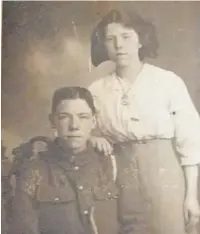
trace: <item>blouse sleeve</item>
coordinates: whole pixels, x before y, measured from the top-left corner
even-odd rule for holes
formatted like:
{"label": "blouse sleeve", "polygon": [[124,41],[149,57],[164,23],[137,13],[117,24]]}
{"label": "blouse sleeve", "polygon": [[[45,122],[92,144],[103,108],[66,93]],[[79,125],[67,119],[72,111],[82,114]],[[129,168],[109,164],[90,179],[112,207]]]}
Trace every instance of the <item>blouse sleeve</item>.
{"label": "blouse sleeve", "polygon": [[184,83],[181,78],[180,78],[172,72],[173,82],[170,88],[171,97],[170,98],[170,109],[173,120],[174,118],[175,131],[176,149],[180,155],[181,161],[181,165],[185,166],[186,165],[194,165],[200,163],[200,118],[198,113],[192,101],[185,84]]}
{"label": "blouse sleeve", "polygon": [[88,89],[92,95],[94,103],[97,113],[98,113],[98,111],[100,108],[100,103],[99,105],[100,100],[99,99],[99,92],[101,92],[101,87],[102,89],[100,81],[99,81],[92,83],[88,88]]}
{"label": "blouse sleeve", "polygon": [[102,136],[98,120],[99,116],[99,112],[101,107],[100,106],[99,92],[101,91],[101,85],[99,81],[92,83],[88,88],[88,89],[92,95],[94,103],[94,104],[96,111],[96,115],[97,121],[96,126],[92,133],[93,135],[102,137]]}

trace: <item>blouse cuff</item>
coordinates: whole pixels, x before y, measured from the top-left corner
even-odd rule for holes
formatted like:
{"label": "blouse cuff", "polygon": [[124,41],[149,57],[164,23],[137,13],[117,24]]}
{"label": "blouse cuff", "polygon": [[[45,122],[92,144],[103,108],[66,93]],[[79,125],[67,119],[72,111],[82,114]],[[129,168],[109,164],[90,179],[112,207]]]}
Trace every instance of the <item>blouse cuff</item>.
{"label": "blouse cuff", "polygon": [[194,154],[189,156],[190,157],[186,157],[182,156],[181,159],[181,166],[189,166],[196,165],[200,164],[200,152],[198,152]]}

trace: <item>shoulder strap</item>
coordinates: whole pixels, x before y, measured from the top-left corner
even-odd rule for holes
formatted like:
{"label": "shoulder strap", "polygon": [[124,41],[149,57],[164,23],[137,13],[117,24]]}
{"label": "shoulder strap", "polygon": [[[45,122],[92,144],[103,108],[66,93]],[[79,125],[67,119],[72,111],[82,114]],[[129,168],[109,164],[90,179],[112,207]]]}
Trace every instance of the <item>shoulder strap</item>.
{"label": "shoulder strap", "polygon": [[116,183],[117,177],[117,170],[118,168],[117,167],[116,156],[112,154],[111,156],[110,154],[112,169],[113,181],[115,181]]}

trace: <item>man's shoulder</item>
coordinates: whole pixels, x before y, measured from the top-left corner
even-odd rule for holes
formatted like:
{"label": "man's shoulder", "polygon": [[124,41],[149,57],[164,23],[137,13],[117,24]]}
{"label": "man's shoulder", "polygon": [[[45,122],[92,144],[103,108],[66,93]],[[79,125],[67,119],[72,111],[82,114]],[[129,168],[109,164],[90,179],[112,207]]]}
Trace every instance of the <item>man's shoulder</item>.
{"label": "man's shoulder", "polygon": [[20,173],[23,171],[32,170],[32,168],[34,168],[39,167],[39,166],[44,159],[51,153],[50,148],[52,147],[53,141],[49,138],[41,136],[37,136],[32,138],[26,142],[24,142],[18,146],[13,149],[12,154],[14,155],[13,166],[13,173],[16,174]]}
{"label": "man's shoulder", "polygon": [[34,195],[36,191],[36,187],[40,185],[43,178],[45,178],[47,173],[48,173],[48,168],[47,166],[48,162],[48,158],[52,157],[50,156],[51,153],[49,149],[51,140],[48,138],[38,137],[34,137],[27,142],[20,145],[17,149],[18,156],[15,160],[15,171],[14,171],[19,179],[19,185],[21,189],[21,191],[24,191],[31,196],[35,196]]}
{"label": "man's shoulder", "polygon": [[107,174],[107,176],[109,175],[110,180],[114,181],[115,183],[117,176],[117,167],[116,156],[113,154],[109,155],[105,155],[104,153],[97,151],[96,150],[97,159],[103,172],[103,173]]}

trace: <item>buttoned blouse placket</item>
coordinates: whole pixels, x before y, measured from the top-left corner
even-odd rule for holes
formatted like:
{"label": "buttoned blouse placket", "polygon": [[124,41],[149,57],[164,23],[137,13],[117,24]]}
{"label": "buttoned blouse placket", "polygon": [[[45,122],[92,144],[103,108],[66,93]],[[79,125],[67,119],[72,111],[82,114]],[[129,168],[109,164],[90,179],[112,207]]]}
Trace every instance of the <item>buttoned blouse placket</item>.
{"label": "buttoned blouse placket", "polygon": [[[115,73],[112,74],[112,78],[109,82],[111,83],[108,86],[108,87],[112,96],[112,102],[113,102],[112,106],[115,106],[118,118],[115,122],[119,122],[119,128],[121,125],[121,127],[126,134],[122,134],[120,130],[118,131],[117,132],[116,126],[113,126],[110,132],[113,136],[112,132],[115,131],[115,135],[119,136],[118,137],[117,142],[120,138],[120,141],[124,141],[130,139],[129,133],[131,132],[131,138],[133,138],[133,134],[130,129],[129,128],[129,123],[132,122],[138,122],[140,118],[139,113],[139,111],[137,101],[136,90],[141,78],[139,77],[137,78],[127,94],[126,94],[128,99],[129,97],[129,102],[126,106],[121,103],[121,97],[123,96],[123,92],[120,86]],[[112,82],[112,87],[111,85]]]}

